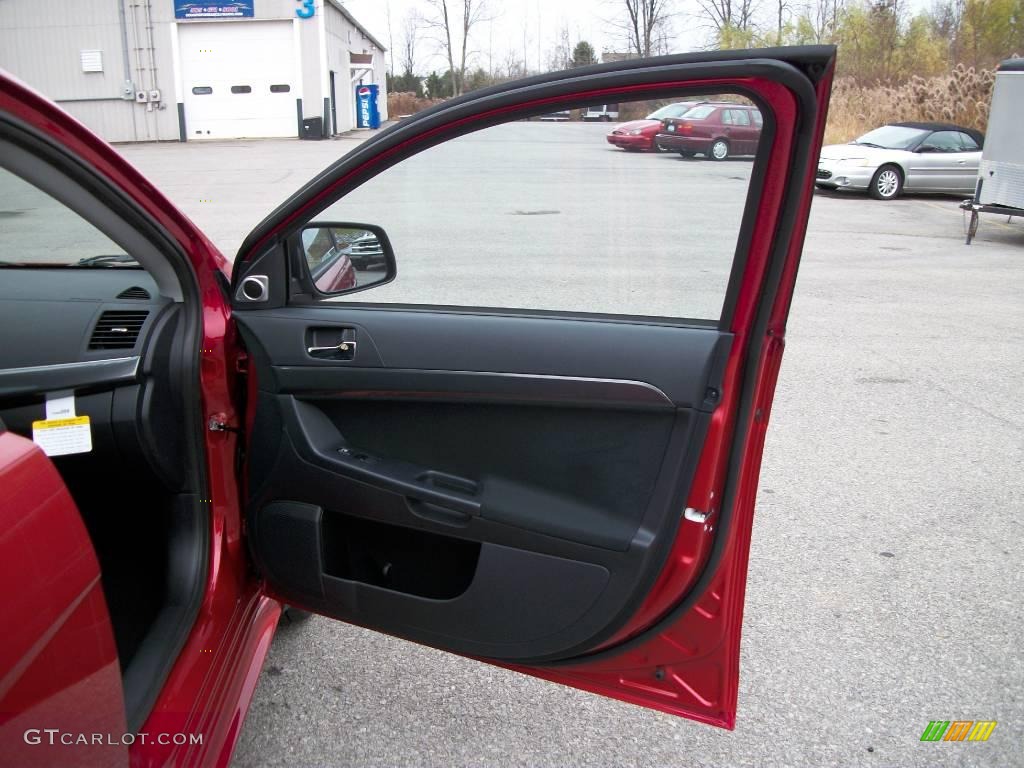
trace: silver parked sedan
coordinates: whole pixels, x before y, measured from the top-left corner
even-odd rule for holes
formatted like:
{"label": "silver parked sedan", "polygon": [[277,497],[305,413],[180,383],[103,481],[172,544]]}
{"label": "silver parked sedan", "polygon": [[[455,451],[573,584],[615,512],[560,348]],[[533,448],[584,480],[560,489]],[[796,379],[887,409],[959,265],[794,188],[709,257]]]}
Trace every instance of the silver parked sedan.
{"label": "silver parked sedan", "polygon": [[818,188],[866,190],[876,199],[892,200],[904,191],[913,192],[969,194],[974,193],[984,136],[976,130],[944,123],[905,122],[887,125],[876,129],[847,144],[826,146],[822,148],[816,179]]}

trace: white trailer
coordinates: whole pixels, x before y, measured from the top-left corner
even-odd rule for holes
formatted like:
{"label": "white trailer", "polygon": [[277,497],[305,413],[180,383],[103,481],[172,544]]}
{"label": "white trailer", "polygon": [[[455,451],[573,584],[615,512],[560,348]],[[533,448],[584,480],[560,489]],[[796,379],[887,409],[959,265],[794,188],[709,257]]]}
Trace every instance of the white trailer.
{"label": "white trailer", "polygon": [[1009,216],[1024,216],[1024,59],[1010,59],[1003,62],[997,70],[984,145],[974,197],[960,206],[971,213],[967,239],[969,245],[977,230],[980,213],[993,213]]}

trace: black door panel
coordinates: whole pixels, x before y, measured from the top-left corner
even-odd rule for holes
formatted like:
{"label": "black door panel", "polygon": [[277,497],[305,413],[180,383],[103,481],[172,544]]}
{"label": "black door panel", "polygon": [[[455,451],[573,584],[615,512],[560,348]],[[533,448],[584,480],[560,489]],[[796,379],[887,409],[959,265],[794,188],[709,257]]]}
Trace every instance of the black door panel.
{"label": "black door panel", "polygon": [[[276,402],[299,457],[337,483],[353,481],[405,497],[411,515],[442,524],[465,528],[477,518],[584,544],[626,551],[635,535],[656,482],[673,427],[684,432],[692,428],[692,417],[670,413],[479,404],[336,400],[307,401],[281,395]],[[539,453],[529,451],[530,445],[543,448]]]}
{"label": "black door panel", "polygon": [[262,570],[278,583],[306,584],[301,596],[304,606],[358,623],[388,627],[390,632],[469,653],[509,659],[528,658],[592,635],[606,619],[599,606],[609,581],[609,570],[596,564],[492,544],[471,544],[475,551],[469,558],[454,545],[468,542],[378,523],[366,524],[344,514],[294,502],[278,502],[264,507],[252,518],[255,540],[276,543],[260,549]]}
{"label": "black door panel", "polygon": [[[518,661],[561,658],[593,647],[618,627],[658,573],[678,523],[731,338],[711,327],[471,312],[321,306],[238,314],[239,325],[255,361],[259,392],[250,447],[250,536],[255,556],[277,590],[290,601],[335,616],[465,653]],[[352,360],[311,357],[309,346],[337,340],[356,343]]]}

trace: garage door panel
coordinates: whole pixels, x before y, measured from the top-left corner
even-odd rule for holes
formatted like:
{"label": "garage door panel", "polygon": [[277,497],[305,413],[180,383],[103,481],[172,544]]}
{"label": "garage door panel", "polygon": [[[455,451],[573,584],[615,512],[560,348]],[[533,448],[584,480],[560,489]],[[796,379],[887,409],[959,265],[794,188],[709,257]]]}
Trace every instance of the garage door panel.
{"label": "garage door panel", "polygon": [[290,22],[211,22],[183,25],[178,29],[185,100],[186,133],[190,139],[251,138],[293,136],[297,133],[295,102],[297,86],[294,64],[292,28]]}

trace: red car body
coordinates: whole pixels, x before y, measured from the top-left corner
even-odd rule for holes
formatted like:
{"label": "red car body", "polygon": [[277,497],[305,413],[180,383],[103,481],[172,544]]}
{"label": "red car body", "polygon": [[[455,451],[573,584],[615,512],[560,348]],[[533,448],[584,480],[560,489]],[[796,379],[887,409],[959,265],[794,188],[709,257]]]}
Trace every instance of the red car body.
{"label": "red car body", "polygon": [[[607,134],[606,139],[609,144],[628,151],[658,151],[655,138],[663,127],[663,120],[652,116],[667,109],[663,108],[644,119],[626,122],[618,125]],[[692,101],[669,105],[669,107],[678,107],[679,114],[685,113],[687,109],[701,102]]]}
{"label": "red car body", "polygon": [[[235,466],[241,436],[250,433],[255,415],[256,383],[223,277],[244,277],[253,260],[284,233],[308,221],[330,195],[344,191],[393,159],[394,146],[407,156],[440,140],[436,134],[486,125],[507,108],[477,107],[474,98],[463,99],[470,114],[439,127],[437,111],[401,124],[423,123],[425,127],[392,146],[378,136],[384,149],[345,162],[287,203],[251,235],[233,267],[185,215],[106,143],[39,94],[0,73],[0,116],[44,138],[143,210],[186,255],[201,297],[201,363],[195,385],[205,425],[202,448],[209,491],[207,573],[197,617],[139,732],[150,737],[126,736],[118,665],[99,582],[99,569],[69,496],[48,459],[26,439],[0,431],[0,482],[5,502],[0,510],[0,564],[6,629],[0,638],[0,741],[7,750],[3,762],[34,764],[227,765],[283,608],[280,593],[254,566],[242,520],[247,468]],[[738,681],[739,645],[748,548],[761,451],[782,351],[785,325],[813,189],[814,165],[823,129],[835,51],[820,47],[802,55],[823,63],[821,79],[786,84],[792,65],[777,75],[750,74],[734,81],[705,60],[678,59],[688,87],[712,91],[734,82],[773,108],[777,131],[769,154],[729,331],[735,340],[723,365],[721,397],[712,414],[686,500],[689,510],[710,510],[701,523],[683,522],[675,539],[666,542],[665,567],[626,621],[588,656],[554,667],[495,662],[557,682],[724,727],[734,727]],[[626,63],[622,71],[639,73],[618,86],[540,94],[515,105],[523,111],[549,111],[558,104],[627,96],[654,97],[680,84],[680,74],[668,80],[644,74],[643,62]],[[731,526],[716,540],[717,516],[728,478]],[[104,744],[64,741],[65,735],[107,733]],[[785,210],[797,212],[785,241],[775,240]],[[810,117],[806,142],[797,142],[800,110]],[[768,306],[764,302],[770,273],[779,281]],[[793,179],[794,156],[800,158],[801,175]],[[172,733],[186,740],[159,738]]]}
{"label": "red car body", "polygon": [[663,130],[658,132],[655,141],[660,150],[677,152],[684,156],[702,154],[711,159],[722,160],[729,156],[752,155],[756,153],[762,127],[762,119],[759,111],[754,107],[730,103],[710,103],[700,105],[682,117],[664,121]]}
{"label": "red car body", "polygon": [[656,149],[654,138],[662,126],[661,121],[644,119],[626,122],[617,126],[605,137],[608,143],[622,149],[638,151],[652,151]]}
{"label": "red car body", "polygon": [[315,281],[318,289],[325,293],[335,293],[355,287],[357,283],[356,272],[349,256],[345,254],[337,254],[326,267],[322,273],[318,274]]}

